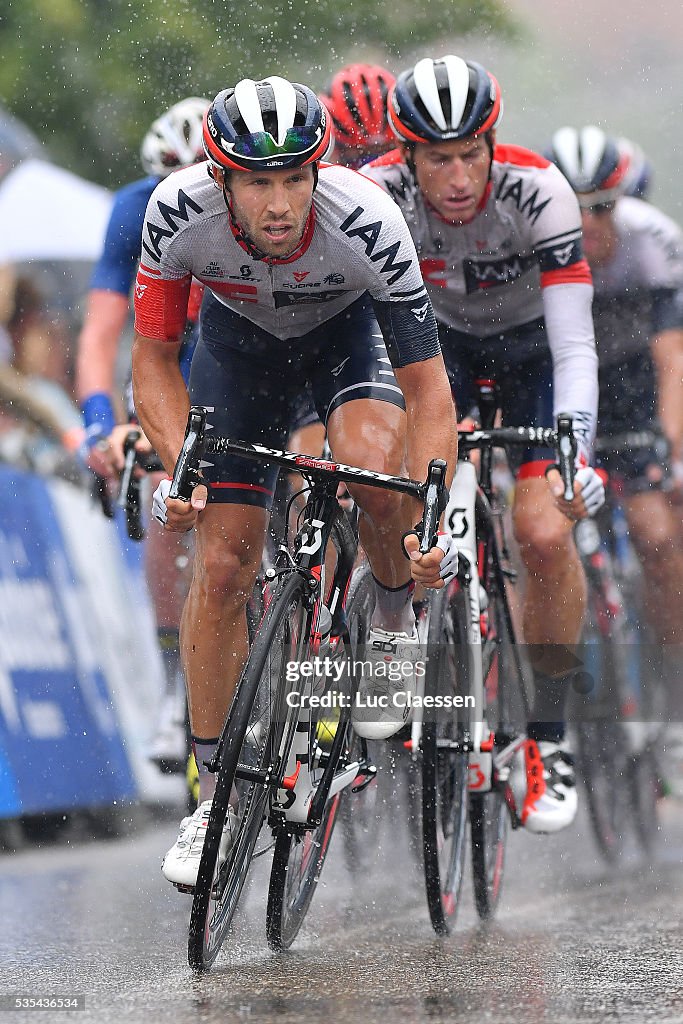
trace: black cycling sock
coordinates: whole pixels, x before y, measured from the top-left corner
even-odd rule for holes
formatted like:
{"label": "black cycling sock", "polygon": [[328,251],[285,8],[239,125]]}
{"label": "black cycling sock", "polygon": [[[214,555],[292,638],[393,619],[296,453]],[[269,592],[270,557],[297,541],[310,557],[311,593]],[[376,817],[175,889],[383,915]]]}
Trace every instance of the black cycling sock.
{"label": "black cycling sock", "polygon": [[215,753],[220,738],[210,739],[201,738],[191,735],[191,741],[199,776],[199,803],[212,798],[215,792],[216,778],[215,774],[210,772],[205,762],[210,762]]}
{"label": "black cycling sock", "polygon": [[574,674],[569,672],[554,678],[534,670],[534,687],[535,693],[532,717],[527,726],[527,736],[537,741],[560,742],[565,736],[565,707],[570,685]]}
{"label": "black cycling sock", "polygon": [[395,588],[389,588],[379,582],[373,574],[376,594],[376,604],[372,619],[372,625],[386,630],[409,633],[413,631],[415,618],[412,606],[412,598],[415,588],[415,583],[412,579],[402,586]]}

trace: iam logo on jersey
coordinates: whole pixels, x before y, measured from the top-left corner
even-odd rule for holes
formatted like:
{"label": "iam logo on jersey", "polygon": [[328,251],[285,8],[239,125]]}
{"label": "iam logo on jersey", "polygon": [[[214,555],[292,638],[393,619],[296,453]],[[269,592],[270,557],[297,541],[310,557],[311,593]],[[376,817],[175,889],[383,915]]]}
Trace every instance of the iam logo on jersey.
{"label": "iam logo on jersey", "polygon": [[429,304],[425,303],[424,305],[418,308],[411,308],[411,312],[417,317],[418,322],[423,323],[426,317],[429,308]]}
{"label": "iam logo on jersey", "polygon": [[296,282],[299,283],[307,277],[310,272],[308,270],[303,272],[293,272],[293,275]]}
{"label": "iam logo on jersey", "polygon": [[135,293],[137,298],[141,299],[146,291],[148,286],[136,282],[135,289]]}

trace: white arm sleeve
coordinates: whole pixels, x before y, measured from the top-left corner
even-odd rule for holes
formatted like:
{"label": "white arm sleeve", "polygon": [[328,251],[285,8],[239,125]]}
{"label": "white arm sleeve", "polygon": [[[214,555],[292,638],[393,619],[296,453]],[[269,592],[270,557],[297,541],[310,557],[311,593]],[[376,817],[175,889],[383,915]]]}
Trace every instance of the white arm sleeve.
{"label": "white arm sleeve", "polygon": [[543,288],[544,314],[549,345],[553,361],[553,394],[554,414],[569,413],[574,417],[574,428],[578,444],[578,456],[589,462],[596,431],[598,402],[598,360],[595,343],[592,315],[593,286],[586,283],[563,283]]}

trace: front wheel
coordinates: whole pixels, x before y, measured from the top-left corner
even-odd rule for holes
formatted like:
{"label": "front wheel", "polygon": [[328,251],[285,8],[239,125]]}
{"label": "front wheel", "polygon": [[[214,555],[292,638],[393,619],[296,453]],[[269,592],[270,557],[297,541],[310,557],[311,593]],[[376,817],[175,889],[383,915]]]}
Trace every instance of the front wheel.
{"label": "front wheel", "polygon": [[432,596],[428,632],[428,654],[425,678],[425,708],[422,731],[422,812],[424,865],[427,901],[432,926],[437,934],[447,935],[453,927],[458,907],[466,854],[468,758],[464,743],[468,732],[465,719],[459,717],[455,706],[449,707],[448,701],[428,703],[427,697],[440,698],[467,697],[472,689],[467,638],[468,607],[461,590],[450,595],[445,588]]}
{"label": "front wheel", "polygon": [[636,835],[643,852],[650,857],[655,854],[661,828],[658,815],[659,803],[663,795],[663,787],[655,753],[651,746],[646,746],[643,750],[632,756],[629,768],[629,779]]}
{"label": "front wheel", "polygon": [[[265,779],[276,774],[285,718],[276,696],[283,692],[288,662],[300,662],[306,618],[303,600],[306,583],[300,574],[294,573],[280,579],[260,627],[238,685],[220,741],[220,764],[195,888],[189,928],[188,957],[190,967],[205,971],[213,964],[234,916],[263,824],[269,811],[271,791]],[[237,815],[232,845],[223,864],[218,859],[219,845],[230,802]]]}

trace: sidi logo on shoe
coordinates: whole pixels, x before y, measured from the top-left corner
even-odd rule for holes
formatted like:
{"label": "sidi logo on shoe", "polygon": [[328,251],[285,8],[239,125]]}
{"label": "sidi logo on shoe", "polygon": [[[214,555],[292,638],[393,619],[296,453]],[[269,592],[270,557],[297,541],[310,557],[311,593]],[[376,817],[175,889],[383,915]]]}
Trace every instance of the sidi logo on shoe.
{"label": "sidi logo on shoe", "polygon": [[377,651],[386,653],[392,655],[395,653],[396,647],[396,643],[389,642],[381,640],[373,640],[372,644],[372,648]]}

